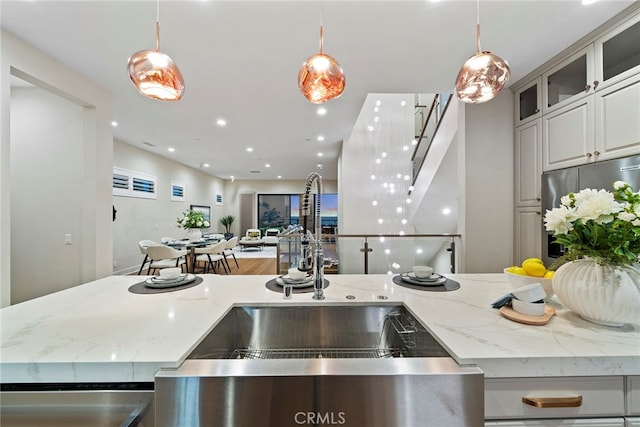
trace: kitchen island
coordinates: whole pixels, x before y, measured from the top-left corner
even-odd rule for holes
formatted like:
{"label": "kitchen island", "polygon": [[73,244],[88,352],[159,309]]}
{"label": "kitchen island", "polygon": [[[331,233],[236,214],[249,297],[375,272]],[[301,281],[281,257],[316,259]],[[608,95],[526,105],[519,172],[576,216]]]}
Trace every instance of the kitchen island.
{"label": "kitchen island", "polygon": [[517,323],[505,318],[490,303],[511,290],[502,274],[461,274],[446,276],[460,283],[460,289],[448,292],[434,292],[410,289],[393,284],[391,275],[330,275],[324,301],[312,301],[312,293],[294,294],[292,299],[284,300],[282,294],[267,289],[264,284],[274,276],[233,276],[203,275],[203,283],[187,289],[155,294],[134,294],[128,288],[145,278],[141,276],[117,276],[105,278],[0,310],[1,337],[0,354],[0,380],[3,384],[22,383],[58,383],[153,382],[158,370],[178,368],[195,347],[234,304],[290,304],[297,305],[391,303],[403,303],[424,325],[459,364],[479,366],[487,380],[557,377],[615,378],[621,382],[640,374],[640,324],[612,328],[587,322],[555,300],[550,302],[557,314],[544,326],[534,326]]}

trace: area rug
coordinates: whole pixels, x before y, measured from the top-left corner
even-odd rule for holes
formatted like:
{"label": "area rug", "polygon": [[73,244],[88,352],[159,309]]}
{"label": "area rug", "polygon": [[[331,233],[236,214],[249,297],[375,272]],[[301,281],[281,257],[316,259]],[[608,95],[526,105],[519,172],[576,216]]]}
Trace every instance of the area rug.
{"label": "area rug", "polygon": [[248,247],[243,250],[238,246],[234,248],[234,252],[237,259],[246,258],[276,258],[277,252],[277,246],[265,246],[261,249]]}

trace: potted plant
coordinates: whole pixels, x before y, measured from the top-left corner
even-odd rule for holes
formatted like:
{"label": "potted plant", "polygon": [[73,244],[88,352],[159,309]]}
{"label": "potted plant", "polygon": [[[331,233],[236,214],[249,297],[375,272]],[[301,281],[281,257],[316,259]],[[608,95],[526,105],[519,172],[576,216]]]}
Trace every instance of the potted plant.
{"label": "potted plant", "polygon": [[545,214],[546,229],[554,234],[556,241],[567,249],[565,258],[571,261],[559,267],[553,278],[552,285],[554,292],[563,304],[587,320],[609,326],[620,326],[626,323],[636,323],[640,307],[640,196],[627,182],[618,181],[613,184],[614,191],[585,189],[576,194],[571,193],[561,198],[561,205]]}
{"label": "potted plant", "polygon": [[224,235],[226,240],[228,240],[232,238],[233,237],[233,233],[231,231],[231,226],[235,219],[236,218],[232,215],[225,215],[227,216],[223,216],[220,220],[221,224],[224,226],[226,231]]}

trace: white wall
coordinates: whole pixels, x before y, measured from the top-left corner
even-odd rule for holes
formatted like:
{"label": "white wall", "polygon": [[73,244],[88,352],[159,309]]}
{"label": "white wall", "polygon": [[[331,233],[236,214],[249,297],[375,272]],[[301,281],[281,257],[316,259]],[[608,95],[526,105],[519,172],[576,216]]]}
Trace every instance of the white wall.
{"label": "white wall", "polygon": [[[224,184],[223,180],[155,154],[132,146],[114,139],[113,166],[158,177],[157,178],[157,199],[147,199],[131,197],[113,196],[113,204],[117,211],[117,218],[113,225],[113,244],[114,274],[124,274],[138,270],[143,257],[140,253],[138,246],[140,240],[152,240],[159,242],[162,237],[186,238],[186,230],[177,227],[177,218],[192,205],[205,205],[211,208],[211,227],[205,231],[215,232],[224,231],[219,219],[225,214],[224,205],[215,205],[215,194],[224,194]],[[177,181],[185,185],[185,202],[171,201],[171,181]]]}
{"label": "white wall", "polygon": [[[112,96],[95,84],[62,64],[2,29],[1,35],[0,88],[0,190],[0,307],[12,303],[11,289],[12,285],[11,228],[11,197],[13,186],[11,175],[11,98],[10,75],[15,75],[82,107],[83,122],[82,129],[82,166],[79,172],[81,184],[78,189],[81,205],[73,214],[72,220],[80,227],[74,243],[83,256],[75,258],[67,268],[81,273],[79,283],[67,283],[69,287],[111,274],[112,261],[111,200],[112,131],[111,126]],[[41,210],[46,221],[46,213],[53,208],[51,204],[34,198],[34,209]],[[53,163],[57,161],[69,168],[78,167],[73,164],[67,165],[64,159],[52,158]],[[32,234],[19,237],[37,241],[40,235]],[[40,259],[39,267],[46,274],[45,260]],[[60,195],[56,204],[65,203],[64,196]],[[32,117],[34,127],[38,125],[38,117]],[[25,260],[29,266],[33,266],[33,259]],[[64,240],[60,242],[55,235],[57,243],[64,245]],[[34,157],[41,154],[34,151]]]}
{"label": "white wall", "polygon": [[513,188],[514,182],[513,163],[513,94],[505,89],[494,100],[478,105],[466,105],[464,109],[464,144],[458,144],[462,175],[461,198],[464,205],[461,211],[464,218],[461,223],[463,238],[463,262],[459,272],[474,273],[500,272],[507,266],[511,265],[513,246]]}
{"label": "white wall", "polygon": [[[71,284],[82,284],[81,260],[83,255],[81,241],[81,225],[78,220],[78,213],[83,208],[81,199],[83,159],[83,108],[43,89],[36,87],[12,88],[11,97],[11,233],[13,237],[11,245],[11,298],[13,303],[19,302],[67,288]],[[67,234],[71,237],[71,244],[65,244]]]}

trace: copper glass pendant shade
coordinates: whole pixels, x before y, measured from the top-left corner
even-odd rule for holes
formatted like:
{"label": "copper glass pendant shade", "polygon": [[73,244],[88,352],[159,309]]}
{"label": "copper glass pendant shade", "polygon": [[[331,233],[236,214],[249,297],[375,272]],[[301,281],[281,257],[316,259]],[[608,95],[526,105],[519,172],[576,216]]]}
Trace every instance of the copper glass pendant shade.
{"label": "copper glass pendant shade", "polygon": [[308,58],[303,64],[298,73],[298,84],[301,92],[311,103],[318,104],[324,103],[341,95],[345,87],[345,75],[339,63],[332,57],[323,53],[323,28],[321,24],[320,31],[320,52]]}
{"label": "copper glass pendant shade", "polygon": [[[466,103],[472,103],[476,104],[486,102],[492,99],[501,91],[508,81],[510,76],[510,69],[508,63],[500,57],[488,51],[482,51],[480,45],[480,34],[479,11],[476,35],[477,37],[477,53],[469,58],[463,65],[457,76],[455,86],[456,94],[460,100]],[[479,10],[479,0],[478,1],[478,12]]]}
{"label": "copper glass pendant shade", "polygon": [[[170,57],[159,50],[160,27],[159,14],[156,23],[156,48],[151,50],[143,50],[135,53],[128,59],[128,71],[131,82],[141,94],[152,99],[176,101],[183,96],[185,88],[184,81],[181,72]],[[159,0],[158,1],[158,11],[159,9]]]}

